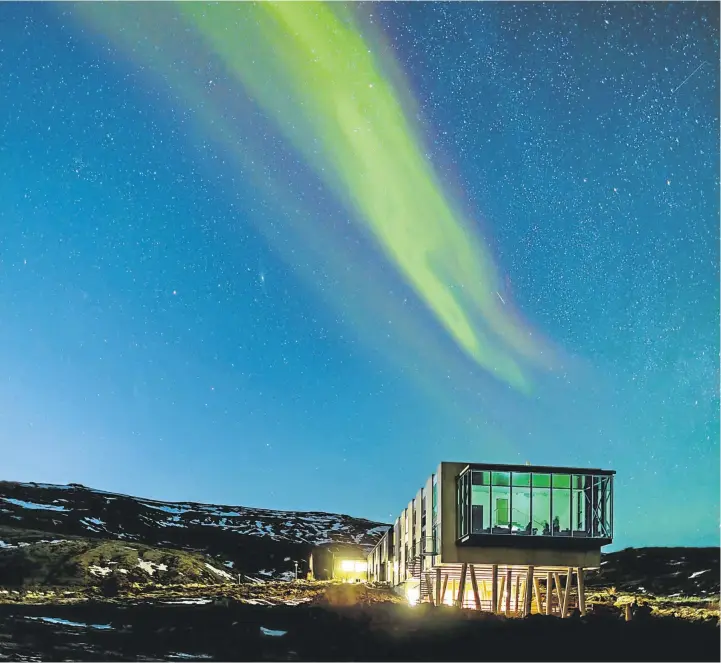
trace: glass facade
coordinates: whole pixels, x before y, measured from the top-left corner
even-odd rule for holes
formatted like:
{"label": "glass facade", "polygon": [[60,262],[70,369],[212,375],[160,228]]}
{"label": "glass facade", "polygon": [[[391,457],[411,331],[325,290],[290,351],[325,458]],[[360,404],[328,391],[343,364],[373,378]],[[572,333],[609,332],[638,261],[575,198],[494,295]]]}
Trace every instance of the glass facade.
{"label": "glass facade", "polygon": [[575,473],[571,471],[534,471],[530,467],[521,471],[506,471],[486,470],[471,466],[457,478],[457,518],[458,538],[476,534],[496,534],[549,537],[612,538],[612,519],[613,515],[612,474]]}

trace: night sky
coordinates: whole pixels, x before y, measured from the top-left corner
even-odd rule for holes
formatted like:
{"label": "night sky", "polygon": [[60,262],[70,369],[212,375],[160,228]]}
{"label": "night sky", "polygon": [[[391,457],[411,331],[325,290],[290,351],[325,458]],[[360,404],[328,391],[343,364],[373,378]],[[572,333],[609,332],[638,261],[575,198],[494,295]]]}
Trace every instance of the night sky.
{"label": "night sky", "polygon": [[667,3],[402,3],[343,5],[49,4],[5,3],[0,6],[0,470],[3,479],[82,484],[146,497],[338,512],[391,522],[441,460],[575,465],[616,469],[616,545],[718,545],[719,536],[719,4]]}

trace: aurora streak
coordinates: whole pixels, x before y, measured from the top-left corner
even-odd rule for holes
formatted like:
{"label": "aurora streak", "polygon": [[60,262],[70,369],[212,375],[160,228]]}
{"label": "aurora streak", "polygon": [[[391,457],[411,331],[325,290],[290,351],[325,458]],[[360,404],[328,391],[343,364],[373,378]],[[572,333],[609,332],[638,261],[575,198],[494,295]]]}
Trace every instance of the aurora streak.
{"label": "aurora streak", "polygon": [[[424,152],[418,129],[412,125],[388,72],[397,67],[392,60],[380,62],[360,30],[352,12],[338,3],[254,3],[205,5],[179,2],[174,8],[201,38],[210,54],[224,63],[227,75],[242,85],[250,101],[263,111],[321,181],[350,210],[353,219],[410,286],[457,346],[479,366],[520,391],[530,390],[529,365],[548,362],[548,356],[529,330],[517,320],[498,293],[502,288],[489,250],[446,192]],[[143,22],[147,54],[140,58],[165,58],[164,72],[168,70],[170,44]],[[205,127],[226,125],[225,135],[236,129],[211,105],[203,104]],[[177,73],[175,86],[196,99],[202,92]],[[120,22],[112,23],[106,10],[100,29],[122,39]],[[79,7],[87,16],[100,15],[93,7]],[[131,31],[137,38],[138,27]]]}

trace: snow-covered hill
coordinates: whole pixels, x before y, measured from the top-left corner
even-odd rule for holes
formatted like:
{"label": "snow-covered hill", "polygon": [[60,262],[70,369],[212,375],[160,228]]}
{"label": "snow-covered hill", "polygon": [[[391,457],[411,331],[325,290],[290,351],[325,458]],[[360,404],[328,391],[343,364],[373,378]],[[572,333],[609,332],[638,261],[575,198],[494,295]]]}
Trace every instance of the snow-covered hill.
{"label": "snow-covered hill", "polygon": [[[372,547],[387,526],[382,524],[344,515],[315,512],[287,512],[237,506],[165,502],[96,490],[79,485],[56,485],[10,482],[0,482],[0,528],[11,528],[13,541],[4,541],[0,530],[0,547],[20,544],[24,532],[41,532],[46,540],[68,537],[84,537],[116,540],[202,552],[224,560],[239,572],[255,575],[263,571],[268,575],[281,575],[293,570],[295,561],[299,561],[299,572],[303,573],[310,552],[314,546],[334,543],[353,544],[364,550]],[[29,540],[38,539],[34,533]]]}

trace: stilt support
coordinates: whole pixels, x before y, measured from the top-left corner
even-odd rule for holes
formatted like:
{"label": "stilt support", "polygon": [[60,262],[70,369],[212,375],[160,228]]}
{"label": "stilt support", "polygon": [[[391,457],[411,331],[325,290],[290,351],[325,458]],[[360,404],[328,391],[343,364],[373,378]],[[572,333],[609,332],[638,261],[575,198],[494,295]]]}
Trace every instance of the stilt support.
{"label": "stilt support", "polygon": [[446,573],[443,578],[441,593],[439,604],[440,605],[444,604],[449,580],[449,574]]}
{"label": "stilt support", "polygon": [[496,606],[493,612],[499,613],[503,612],[503,601],[505,586],[506,576],[502,575],[500,578],[500,588],[498,594],[498,598]]}
{"label": "stilt support", "polygon": [[466,577],[468,568],[468,564],[464,563],[462,566],[458,590],[458,594],[456,600],[456,606],[462,609],[465,595],[465,589]]}
{"label": "stilt support", "polygon": [[435,605],[441,605],[441,583],[442,579],[441,576],[441,567],[437,567],[435,570],[435,582],[434,586],[435,590]]}
{"label": "stilt support", "polygon": [[533,580],[534,592],[536,600],[537,614],[543,614],[544,610],[541,592],[540,579],[535,576]]}
{"label": "stilt support", "polygon": [[525,617],[531,614],[533,583],[534,568],[532,565],[528,567],[526,578],[524,598],[523,615]]}
{"label": "stilt support", "polygon": [[565,589],[563,597],[561,612],[561,617],[564,618],[568,615],[568,607],[570,599],[573,575],[573,569],[570,567],[568,567],[567,572]]}
{"label": "stilt support", "polygon": [[563,599],[564,593],[562,587],[561,580],[559,572],[554,572],[553,576],[554,578],[554,582],[558,599],[558,612],[560,617],[564,616],[562,613]]}
{"label": "stilt support", "polygon": [[552,590],[553,586],[552,573],[547,571],[546,584],[546,597],[545,612],[548,617],[552,614],[552,604],[553,592]]}
{"label": "stilt support", "polygon": [[430,573],[425,573],[425,576],[428,589],[429,602],[433,605],[435,604],[434,599],[434,589],[432,579]]}
{"label": "stilt support", "polygon": [[584,567],[578,567],[577,570],[578,601],[578,605],[581,615],[586,615],[585,590]]}
{"label": "stilt support", "polygon": [[512,579],[512,571],[509,567],[506,572],[506,585],[505,608],[505,615],[508,616],[510,615],[511,605]]}
{"label": "stilt support", "polygon": [[498,604],[498,566],[494,563],[491,568],[492,575],[491,586],[491,610],[494,614],[497,612]]}
{"label": "stilt support", "polygon": [[478,589],[478,585],[474,567],[473,564],[470,564],[470,574],[473,593],[476,609],[481,610],[481,601]]}

